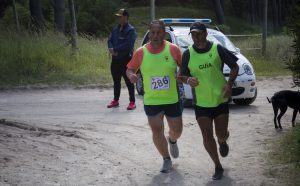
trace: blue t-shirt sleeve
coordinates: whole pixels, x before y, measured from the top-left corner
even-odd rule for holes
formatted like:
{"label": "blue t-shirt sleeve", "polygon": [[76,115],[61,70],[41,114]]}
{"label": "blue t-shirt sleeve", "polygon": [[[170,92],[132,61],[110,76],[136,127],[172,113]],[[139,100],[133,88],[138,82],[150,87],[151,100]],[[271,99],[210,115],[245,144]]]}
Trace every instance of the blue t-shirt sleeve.
{"label": "blue t-shirt sleeve", "polygon": [[182,57],[182,63],[181,72],[181,76],[189,76],[189,77],[191,76],[190,71],[188,68],[188,64],[190,59],[190,53],[188,49],[184,51]]}
{"label": "blue t-shirt sleeve", "polygon": [[235,66],[237,64],[238,58],[233,54],[234,53],[230,51],[226,48],[218,44],[217,47],[219,55],[223,63],[227,64],[230,68]]}

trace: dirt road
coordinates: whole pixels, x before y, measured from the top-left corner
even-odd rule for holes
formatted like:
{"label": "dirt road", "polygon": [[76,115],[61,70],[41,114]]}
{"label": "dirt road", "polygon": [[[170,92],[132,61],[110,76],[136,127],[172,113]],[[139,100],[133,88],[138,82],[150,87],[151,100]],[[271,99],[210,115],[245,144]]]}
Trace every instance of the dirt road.
{"label": "dirt road", "polygon": [[114,185],[118,186],[127,185],[170,185],[174,186],[191,185],[283,185],[280,181],[265,175],[265,164],[272,139],[291,129],[290,123],[292,110],[288,110],[286,115],[282,118],[283,128],[282,132],[275,131],[272,120],[273,116],[271,105],[266,101],[266,96],[270,96],[276,91],[284,89],[291,89],[291,77],[285,77],[260,79],[257,83],[258,87],[258,98],[252,105],[244,107],[230,104],[230,152],[227,158],[220,158],[226,171],[223,179],[219,181],[212,181],[211,176],[213,172],[214,166],[202,144],[202,137],[194,117],[193,109],[185,109],[183,114],[184,128],[182,136],[178,142],[180,150],[180,157],[173,161],[174,167],[170,173],[162,175],[159,171],[162,161],[151,140],[151,133],[143,110],[142,97],[137,97],[137,110],[127,112],[126,107],[128,103],[127,91],[123,88],[120,108],[107,109],[106,105],[112,97],[112,89],[50,90],[30,90],[4,91],[0,92],[0,120],[0,148],[0,185],[44,186],[68,185],[72,186],[101,185]]}

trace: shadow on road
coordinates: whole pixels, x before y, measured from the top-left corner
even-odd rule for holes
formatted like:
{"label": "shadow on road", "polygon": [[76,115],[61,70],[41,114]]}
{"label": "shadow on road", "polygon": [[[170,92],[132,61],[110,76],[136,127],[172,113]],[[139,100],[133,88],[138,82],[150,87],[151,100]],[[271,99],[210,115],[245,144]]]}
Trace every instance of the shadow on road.
{"label": "shadow on road", "polygon": [[147,184],[147,186],[160,185],[165,185],[180,186],[185,185],[183,180],[183,176],[177,171],[175,165],[172,170],[168,173],[160,173],[154,176],[152,179],[151,183]]}

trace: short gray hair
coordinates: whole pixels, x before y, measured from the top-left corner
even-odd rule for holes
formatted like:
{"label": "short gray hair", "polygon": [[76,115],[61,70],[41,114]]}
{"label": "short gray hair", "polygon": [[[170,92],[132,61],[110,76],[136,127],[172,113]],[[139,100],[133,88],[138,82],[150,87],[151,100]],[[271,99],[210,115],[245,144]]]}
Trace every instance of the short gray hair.
{"label": "short gray hair", "polygon": [[152,25],[156,24],[160,25],[164,32],[165,32],[165,23],[163,21],[159,20],[155,20],[151,21],[151,22],[149,26],[149,31],[151,29]]}

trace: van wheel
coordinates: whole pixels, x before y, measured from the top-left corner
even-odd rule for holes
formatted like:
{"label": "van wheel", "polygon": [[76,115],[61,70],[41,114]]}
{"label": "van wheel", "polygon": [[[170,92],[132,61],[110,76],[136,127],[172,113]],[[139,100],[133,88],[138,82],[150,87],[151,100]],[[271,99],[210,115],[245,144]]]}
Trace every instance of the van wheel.
{"label": "van wheel", "polygon": [[143,80],[141,73],[137,73],[137,77],[138,77],[136,84],[136,88],[138,95],[144,95]]}
{"label": "van wheel", "polygon": [[238,105],[248,105],[252,104],[255,100],[257,96],[257,88],[256,88],[254,97],[253,98],[239,99],[233,99],[233,102]]}

